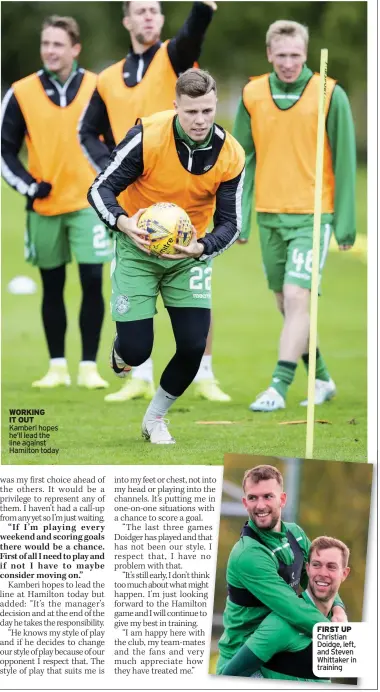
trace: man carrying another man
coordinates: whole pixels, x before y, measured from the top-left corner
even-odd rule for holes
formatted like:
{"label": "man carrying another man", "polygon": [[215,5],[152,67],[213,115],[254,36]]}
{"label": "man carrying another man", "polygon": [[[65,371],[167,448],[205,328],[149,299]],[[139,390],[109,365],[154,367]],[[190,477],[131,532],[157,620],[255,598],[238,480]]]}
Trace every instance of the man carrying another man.
{"label": "man carrying another man", "polygon": [[[307,681],[312,682],[328,682],[329,680],[313,675],[313,648],[312,637],[302,632],[285,619],[272,612],[263,621],[238,652],[223,669],[221,675],[250,677],[260,669],[264,678]],[[308,586],[299,599],[310,604],[314,609],[321,620],[325,618],[332,619],[332,609],[338,590],[349,574],[350,570],[348,566],[349,548],[338,539],[325,536],[317,537],[311,544],[306,569],[308,580]]]}
{"label": "man carrying another man", "polygon": [[[283,478],[278,469],[269,465],[262,465],[246,471],[243,481],[243,504],[247,511],[249,519],[243,529],[241,537],[232,549],[227,566],[228,595],[223,618],[224,631],[219,641],[220,655],[217,666],[217,674],[223,674],[227,663],[236,655],[265,618],[271,611],[299,630],[311,637],[313,625],[324,619],[308,599],[298,598],[298,587],[305,589],[308,585],[308,573],[306,567],[311,543],[302,528],[294,523],[284,523],[281,518],[281,512],[286,503],[286,494],[283,490]],[[345,621],[346,617],[341,599],[336,595],[332,607],[334,621]],[[243,663],[240,657],[239,666]]]}

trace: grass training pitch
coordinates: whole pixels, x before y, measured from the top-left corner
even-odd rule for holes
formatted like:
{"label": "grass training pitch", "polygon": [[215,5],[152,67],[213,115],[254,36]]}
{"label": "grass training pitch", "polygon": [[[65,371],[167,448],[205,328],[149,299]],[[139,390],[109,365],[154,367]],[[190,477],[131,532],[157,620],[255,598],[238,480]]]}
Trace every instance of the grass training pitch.
{"label": "grass training pitch", "polygon": [[[40,315],[41,290],[38,270],[25,263],[23,257],[23,241],[25,222],[24,199],[3,184],[2,215],[2,417],[3,464],[34,464],[71,465],[102,464],[187,464],[222,465],[224,452],[303,457],[305,453],[306,425],[278,425],[282,422],[306,419],[306,411],[298,403],[306,397],[307,381],[302,362],[298,368],[294,384],[289,391],[286,410],[270,414],[249,412],[248,404],[268,386],[277,358],[281,319],[264,278],[256,227],[247,245],[235,245],[214,262],[213,290],[214,338],[213,367],[222,388],[232,396],[231,404],[215,404],[195,399],[191,387],[169,412],[170,430],[177,441],[177,445],[152,445],[141,439],[140,426],[148,402],[140,400],[123,403],[104,403],[104,390],[92,391],[82,390],[75,385],[80,352],[78,321],[80,290],[76,263],[71,263],[68,272],[65,293],[68,321],[66,352],[73,383],[71,387],[42,391],[31,389],[31,382],[47,372],[48,357]],[[327,420],[331,424],[315,425],[314,458],[366,461],[367,449],[366,400],[367,388],[366,352],[366,265],[361,254],[330,252],[325,268],[319,310],[319,345],[339,391],[335,400],[315,409],[315,418]],[[45,415],[34,419],[33,423],[58,427],[58,432],[52,432],[46,446],[60,449],[58,454],[9,454],[9,413],[10,409],[45,409]],[[164,367],[174,352],[174,341],[166,311],[159,299],[153,355],[156,385]],[[122,382],[109,371],[108,356],[115,329],[107,310],[110,292],[109,266],[104,269],[104,289],[106,312],[98,361],[100,374],[111,383],[108,392],[117,390]],[[35,295],[12,295],[7,290],[8,282],[17,275],[31,276],[39,285]],[[358,171],[358,232],[366,235],[366,180],[364,171]],[[199,425],[199,421],[228,421],[228,424]]]}

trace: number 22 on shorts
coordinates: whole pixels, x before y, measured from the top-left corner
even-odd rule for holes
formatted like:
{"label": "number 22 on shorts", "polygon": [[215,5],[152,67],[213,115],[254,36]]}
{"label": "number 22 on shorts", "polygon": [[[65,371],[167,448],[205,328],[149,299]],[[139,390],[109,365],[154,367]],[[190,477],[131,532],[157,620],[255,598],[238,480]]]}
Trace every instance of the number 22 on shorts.
{"label": "number 22 on shorts", "polygon": [[190,290],[195,291],[193,290],[200,291],[211,292],[211,283],[212,267],[205,267],[199,266],[190,268],[190,280],[189,284]]}

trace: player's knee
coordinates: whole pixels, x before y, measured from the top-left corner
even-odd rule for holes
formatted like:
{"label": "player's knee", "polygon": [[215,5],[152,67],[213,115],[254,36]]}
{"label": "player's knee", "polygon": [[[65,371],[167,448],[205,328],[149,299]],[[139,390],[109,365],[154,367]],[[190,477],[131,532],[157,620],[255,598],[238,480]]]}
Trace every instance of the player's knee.
{"label": "player's knee", "polygon": [[61,266],[50,269],[40,269],[40,273],[42,281],[44,294],[48,296],[57,295],[63,293],[65,282],[66,273],[66,269],[65,265],[61,265]]}
{"label": "player's knee", "polygon": [[277,307],[281,314],[284,315],[284,296],[283,292],[275,292],[275,296]]}
{"label": "player's knee", "polygon": [[83,264],[79,266],[80,272],[80,276],[82,288],[84,293],[90,293],[93,295],[97,292],[101,292],[102,286],[102,264]]}
{"label": "player's knee", "polygon": [[140,325],[133,322],[126,322],[122,323],[117,323],[117,340],[115,345],[117,352],[125,362],[132,366],[137,366],[142,364],[150,357],[153,345],[153,331],[148,328],[148,326],[144,329],[138,328],[143,326],[141,321]]}
{"label": "player's knee", "polygon": [[207,335],[203,334],[196,337],[183,341],[177,342],[177,352],[185,359],[190,361],[196,360],[200,361],[204,353],[206,347]]}
{"label": "player's knee", "polygon": [[284,296],[283,307],[285,316],[296,313],[307,313],[309,308],[310,292],[308,289],[298,286],[289,284],[284,286]]}
{"label": "player's knee", "polygon": [[152,348],[149,344],[137,344],[125,339],[118,338],[116,348],[118,353],[125,363],[134,367],[142,364],[150,357]]}
{"label": "player's knee", "polygon": [[177,352],[184,360],[200,360],[204,353],[210,326],[210,310],[190,308],[189,309],[179,308],[168,308],[171,319],[176,342]]}

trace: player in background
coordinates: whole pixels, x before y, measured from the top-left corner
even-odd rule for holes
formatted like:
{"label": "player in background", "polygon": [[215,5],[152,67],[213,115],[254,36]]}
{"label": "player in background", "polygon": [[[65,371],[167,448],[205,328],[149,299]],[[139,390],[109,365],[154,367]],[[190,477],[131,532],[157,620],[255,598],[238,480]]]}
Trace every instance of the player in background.
{"label": "player in background", "polygon": [[[108,387],[108,383],[101,378],[96,367],[96,359],[104,313],[104,303],[102,293],[102,265],[113,257],[112,245],[108,231],[99,220],[87,201],[87,190],[93,179],[93,172],[80,147],[77,137],[77,130],[79,119],[96,83],[96,75],[79,67],[77,60],[81,50],[79,27],[74,18],[54,15],[44,20],[41,35],[41,49],[42,69],[14,83],[5,95],[2,106],[2,174],[7,183],[26,197],[27,219],[26,244],[26,260],[39,268],[43,287],[42,304],[42,318],[50,359],[49,370],[43,378],[32,383],[32,387],[51,388],[71,383],[65,356],[66,313],[64,301],[64,289],[67,264],[73,255],[78,262],[82,293],[79,321],[82,345],[82,354],[77,381],[78,385],[91,389]],[[25,138],[28,152],[28,169],[24,166],[18,154]]]}
{"label": "player in background", "polygon": [[[243,503],[248,515],[248,521],[244,527],[240,538],[231,551],[227,566],[227,577],[228,595],[223,616],[224,631],[218,644],[220,654],[217,665],[217,674],[222,674],[228,661],[238,653],[266,616],[272,611],[296,628],[310,636],[314,625],[323,619],[308,600],[300,600],[297,595],[300,585],[304,590],[308,584],[308,575],[305,567],[311,543],[302,528],[293,522],[284,522],[280,516],[286,503],[286,494],[283,489],[283,476],[277,468],[269,465],[261,465],[246,471],[243,480]],[[341,599],[337,595],[333,604],[333,621],[347,621]],[[244,669],[243,661],[240,657],[239,664]]]}
{"label": "player in background", "polygon": [[[262,256],[269,288],[274,292],[278,308],[284,317],[279,347],[279,357],[268,388],[250,406],[251,411],[272,411],[285,408],[286,395],[295,375],[297,364],[301,357],[308,370],[309,308],[311,272],[319,78],[306,65],[308,38],[307,27],[292,21],[280,20],[269,26],[266,39],[268,61],[273,65],[273,73],[253,78],[245,87],[238,107],[233,133],[246,151],[247,169],[243,194],[243,226],[241,242],[247,242],[251,227],[251,212],[254,186]],[[332,231],[341,251],[349,250],[355,241],[355,195],[356,151],[354,126],[348,99],[344,91],[333,79],[327,78],[326,112],[327,116],[324,156],[320,268],[322,273]],[[334,396],[337,391],[321,353],[317,348],[315,402],[320,405]]]}
{"label": "player in background", "polygon": [[[240,676],[249,677],[260,670],[264,678],[318,682],[330,682],[329,678],[316,677],[313,672],[313,647],[312,636],[302,633],[288,621],[273,612],[266,617],[253,634],[248,638],[239,651],[227,664],[220,674],[228,676]],[[300,600],[307,603],[324,618],[331,620],[333,604],[340,587],[351,571],[348,566],[349,550],[345,544],[336,538],[322,536],[317,538],[311,543],[306,568],[308,583],[306,590],[300,595]]]}
{"label": "player in background", "polygon": [[[119,144],[127,132],[135,123],[138,117],[146,117],[160,111],[173,109],[176,78],[198,60],[207,28],[217,7],[215,2],[195,2],[189,16],[174,38],[162,44],[160,37],[164,19],[159,2],[152,1],[146,2],[123,2],[123,24],[129,33],[131,43],[130,50],[126,58],[106,69],[99,76],[97,86],[81,121],[79,135],[83,149],[97,173],[106,166],[111,151],[100,137],[113,140],[113,145]],[[132,370],[132,376],[118,392],[108,394],[104,399],[109,402],[124,401],[141,397],[151,399],[154,393],[152,358]],[[196,379],[194,389],[197,396],[213,401],[229,401],[230,397],[221,390],[213,374],[211,350],[212,344],[212,325]],[[120,199],[122,205],[123,195]]]}
{"label": "player in background", "polygon": [[[217,101],[215,80],[206,72],[191,67],[177,79],[175,109],[144,118],[130,130],[115,150],[107,167],[96,179],[89,192],[89,200],[101,218],[116,234],[116,246],[112,277],[112,315],[116,325],[117,333],[111,355],[111,364],[115,373],[124,376],[131,366],[139,365],[150,356],[153,345],[153,317],[156,311],[157,295],[159,291],[170,316],[176,343],[176,353],[163,372],[159,386],[144,416],[142,428],[143,436],[152,443],[170,444],[175,442],[168,431],[165,416],[170,407],[193,381],[203,355],[210,324],[212,258],[227,250],[240,234],[241,196],[244,174],[244,151],[230,134],[214,123]],[[188,213],[194,227],[192,239],[188,247],[173,246],[181,251],[176,255],[152,256],[149,250],[149,233],[138,228],[137,223],[143,209],[168,198]],[[123,208],[116,199],[124,189]],[[205,233],[212,218],[214,227],[211,233]]]}

